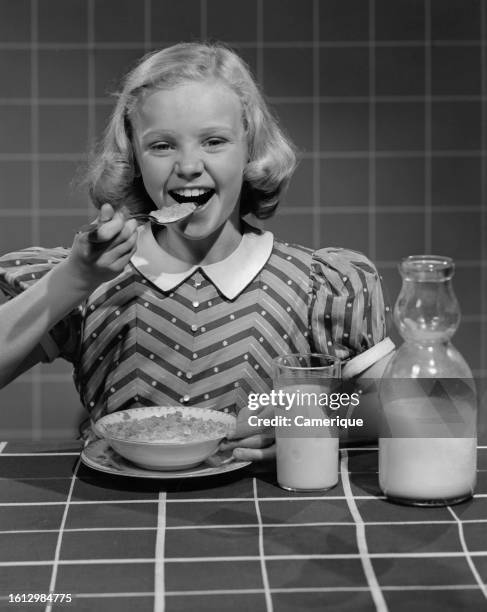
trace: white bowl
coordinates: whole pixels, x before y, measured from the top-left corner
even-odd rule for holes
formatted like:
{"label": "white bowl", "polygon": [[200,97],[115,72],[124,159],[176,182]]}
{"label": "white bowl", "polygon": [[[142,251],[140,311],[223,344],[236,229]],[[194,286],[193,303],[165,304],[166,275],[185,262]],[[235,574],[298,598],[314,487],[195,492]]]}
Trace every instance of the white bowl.
{"label": "white bowl", "polygon": [[206,433],[204,438],[191,441],[175,441],[163,439],[149,440],[136,440],[124,438],[123,432],[119,432],[115,435],[109,431],[109,425],[119,425],[150,417],[161,417],[180,412],[185,417],[217,422],[225,427],[228,435],[236,430],[236,416],[205,408],[172,406],[153,406],[130,409],[107,415],[98,420],[92,427],[96,435],[107,440],[112,448],[119,454],[137,465],[146,469],[163,471],[185,469],[193,467],[203,462],[216,451],[219,443],[226,436],[218,431]]}

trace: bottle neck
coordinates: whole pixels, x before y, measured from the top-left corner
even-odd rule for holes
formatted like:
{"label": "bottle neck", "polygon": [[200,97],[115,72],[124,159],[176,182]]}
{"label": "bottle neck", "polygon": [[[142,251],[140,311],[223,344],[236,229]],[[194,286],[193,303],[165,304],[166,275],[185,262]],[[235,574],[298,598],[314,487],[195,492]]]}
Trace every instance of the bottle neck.
{"label": "bottle neck", "polygon": [[460,319],[460,310],[449,279],[435,280],[418,280],[404,277],[402,288],[394,309],[394,318],[398,329],[405,341],[425,345],[448,343],[458,327]]}

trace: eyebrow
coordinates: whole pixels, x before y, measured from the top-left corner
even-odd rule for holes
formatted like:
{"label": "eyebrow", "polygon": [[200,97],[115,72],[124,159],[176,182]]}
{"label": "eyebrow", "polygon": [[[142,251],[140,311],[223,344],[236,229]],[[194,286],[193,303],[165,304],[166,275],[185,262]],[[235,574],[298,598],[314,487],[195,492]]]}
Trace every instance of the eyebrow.
{"label": "eyebrow", "polygon": [[[170,129],[158,128],[151,128],[144,132],[141,136],[142,139],[145,139],[157,136],[160,137],[162,136],[167,137],[176,137],[177,133]],[[213,125],[206,126],[199,131],[199,135],[202,136],[212,133],[221,131],[235,133],[234,128],[228,125],[220,124],[215,124]]]}

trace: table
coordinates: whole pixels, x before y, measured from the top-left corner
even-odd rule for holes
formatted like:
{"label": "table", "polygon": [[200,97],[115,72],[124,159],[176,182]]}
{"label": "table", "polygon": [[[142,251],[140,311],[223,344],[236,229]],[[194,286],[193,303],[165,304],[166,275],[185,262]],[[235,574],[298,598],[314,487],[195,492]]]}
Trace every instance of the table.
{"label": "table", "polygon": [[[0,443],[0,610],[24,610],[149,611],[304,611],[311,610],[390,611],[487,610],[487,446],[479,447],[479,478],[476,498],[453,507],[429,509],[400,506],[382,500],[377,484],[377,448],[345,449],[341,451],[341,484],[323,495],[287,493],[276,486],[273,464],[262,464],[200,482],[139,480],[102,474],[79,463],[79,442],[49,443]],[[8,593],[49,593],[72,593],[72,603],[54,604],[8,603]]]}

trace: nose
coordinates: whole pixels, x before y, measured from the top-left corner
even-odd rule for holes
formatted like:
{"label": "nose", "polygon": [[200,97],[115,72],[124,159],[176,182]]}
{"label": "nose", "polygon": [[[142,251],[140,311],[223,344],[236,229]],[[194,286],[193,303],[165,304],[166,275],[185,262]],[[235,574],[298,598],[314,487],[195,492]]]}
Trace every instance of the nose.
{"label": "nose", "polygon": [[181,151],[181,152],[175,164],[175,171],[178,176],[187,179],[192,179],[202,174],[204,169],[203,161],[198,151],[192,149]]}

